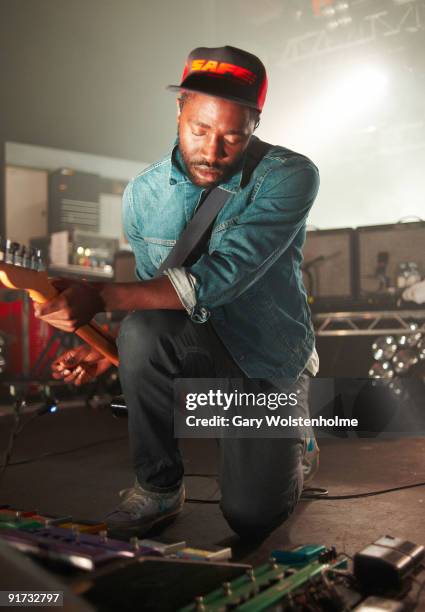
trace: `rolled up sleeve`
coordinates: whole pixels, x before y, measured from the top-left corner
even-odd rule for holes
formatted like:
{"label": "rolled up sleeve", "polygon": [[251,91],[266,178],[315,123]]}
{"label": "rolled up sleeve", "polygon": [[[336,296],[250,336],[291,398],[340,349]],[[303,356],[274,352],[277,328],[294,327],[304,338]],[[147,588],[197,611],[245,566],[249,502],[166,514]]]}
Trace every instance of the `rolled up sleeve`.
{"label": "rolled up sleeve", "polygon": [[319,176],[317,168],[311,164],[293,172],[284,178],[276,180],[272,170],[264,178],[255,198],[239,217],[238,222],[227,231],[216,250],[209,254],[205,254],[193,265],[186,269],[193,279],[196,302],[194,313],[203,313],[202,318],[207,319],[209,311],[234,300],[264,275],[267,271],[287,249],[305,222],[318,191],[319,183]]}

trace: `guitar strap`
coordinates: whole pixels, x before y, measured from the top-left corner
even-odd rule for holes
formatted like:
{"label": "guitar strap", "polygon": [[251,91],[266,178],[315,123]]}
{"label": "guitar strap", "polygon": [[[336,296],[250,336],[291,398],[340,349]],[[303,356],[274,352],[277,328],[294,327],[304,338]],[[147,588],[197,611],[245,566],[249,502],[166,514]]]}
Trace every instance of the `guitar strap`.
{"label": "guitar strap", "polygon": [[[206,246],[213,227],[214,222],[218,214],[230,197],[232,193],[222,189],[218,186],[211,190],[200,206],[174,246],[169,254],[163,262],[157,272],[156,276],[160,276],[164,270],[175,267],[179,267],[185,264],[190,256],[201,245]],[[242,172],[241,187],[246,186],[249,181],[253,171],[273,145],[262,141],[255,137],[253,137],[247,150],[245,163]]]}

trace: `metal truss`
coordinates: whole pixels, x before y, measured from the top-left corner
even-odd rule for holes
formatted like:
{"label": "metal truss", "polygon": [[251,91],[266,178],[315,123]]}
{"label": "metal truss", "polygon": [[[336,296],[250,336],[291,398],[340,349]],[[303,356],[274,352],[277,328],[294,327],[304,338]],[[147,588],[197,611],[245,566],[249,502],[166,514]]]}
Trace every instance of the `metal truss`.
{"label": "metal truss", "polygon": [[353,48],[374,42],[378,39],[395,36],[403,32],[417,32],[425,29],[425,2],[421,0],[398,7],[399,10],[383,10],[363,17],[360,21],[356,21],[349,27],[339,29],[337,38],[334,32],[324,29],[291,38],[287,41],[283,52],[277,63],[280,67],[285,67],[303,60],[315,59],[328,54]]}
{"label": "metal truss", "polygon": [[[403,310],[397,311],[370,311],[348,312],[320,313],[313,316],[313,320],[315,327],[316,336],[365,336],[388,335],[396,335],[421,332],[425,332],[425,310]],[[418,327],[414,332],[408,326],[413,322],[417,323]]]}

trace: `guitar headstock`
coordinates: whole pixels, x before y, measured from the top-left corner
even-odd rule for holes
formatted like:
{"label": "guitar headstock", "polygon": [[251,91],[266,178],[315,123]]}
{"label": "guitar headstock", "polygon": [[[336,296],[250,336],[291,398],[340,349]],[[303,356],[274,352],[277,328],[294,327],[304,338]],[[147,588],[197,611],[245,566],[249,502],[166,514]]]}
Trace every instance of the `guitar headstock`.
{"label": "guitar headstock", "polygon": [[41,251],[42,250],[31,247],[30,248],[7,239],[5,240],[0,239],[0,263],[4,263],[25,268],[32,270],[40,271],[45,269],[43,263]]}
{"label": "guitar headstock", "polygon": [[34,300],[41,303],[55,296],[57,292],[49,282],[47,274],[44,269],[40,250],[23,246],[18,243],[8,240],[0,241],[0,283],[11,289],[26,290]]}

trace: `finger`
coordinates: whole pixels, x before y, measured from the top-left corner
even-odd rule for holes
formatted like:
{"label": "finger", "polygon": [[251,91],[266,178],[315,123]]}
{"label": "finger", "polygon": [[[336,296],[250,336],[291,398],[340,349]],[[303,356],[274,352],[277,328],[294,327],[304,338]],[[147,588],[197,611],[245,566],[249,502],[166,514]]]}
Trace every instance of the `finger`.
{"label": "finger", "polygon": [[75,379],[77,375],[74,370],[70,370],[66,369],[61,372],[56,372],[52,373],[53,378],[58,379],[63,379],[63,381],[67,383],[71,382]]}
{"label": "finger", "polygon": [[64,373],[64,382],[67,383],[71,383],[75,381],[77,379],[81,372],[81,370],[77,368],[73,369],[75,370],[65,370]]}
{"label": "finger", "polygon": [[86,378],[84,370],[82,370],[77,376],[74,383],[76,386],[80,386],[86,382],[85,379]]}
{"label": "finger", "polygon": [[53,299],[43,304],[37,304],[37,312],[40,317],[52,314],[53,313],[57,314],[57,313],[61,312],[63,317],[63,313],[66,312],[68,306],[66,301],[62,295],[58,297]]}
{"label": "finger", "polygon": [[64,323],[62,322],[76,322],[76,318],[72,316],[72,315],[68,309],[62,309],[51,313],[43,314],[39,317],[48,323],[53,324],[56,322]]}
{"label": "finger", "polygon": [[75,372],[76,376],[75,375],[74,383],[76,386],[80,386],[89,382],[91,382],[95,379],[86,371],[86,369],[82,367],[81,368],[77,368]]}
{"label": "finger", "polygon": [[75,368],[71,364],[67,365],[63,363],[59,364],[52,364],[51,368],[52,374],[56,374],[61,376],[67,371],[71,371]]}
{"label": "finger", "polygon": [[57,380],[59,380],[64,379],[64,374],[62,370],[62,372],[58,372],[54,371],[52,373],[52,377]]}
{"label": "finger", "polygon": [[58,357],[55,360],[51,365],[52,374],[53,373],[59,374],[62,378],[62,374],[65,369],[72,369],[83,361],[84,361],[87,353],[91,351],[91,347],[83,344],[75,349],[71,349],[63,353]]}
{"label": "finger", "polygon": [[44,317],[41,317],[43,321],[47,322],[50,325],[62,331],[68,332],[72,332],[76,331],[80,327],[74,319],[70,320],[57,319],[53,317],[48,316]]}
{"label": "finger", "polygon": [[88,344],[82,344],[74,348],[69,349],[61,354],[55,359],[54,364],[67,364],[71,365],[73,364],[77,364],[84,360],[87,354],[94,350]]}
{"label": "finger", "polygon": [[[68,365],[64,362],[61,362],[59,363],[56,362],[51,364],[51,368],[52,372],[61,373],[66,369],[67,369]],[[68,364],[71,365],[73,364]]]}

